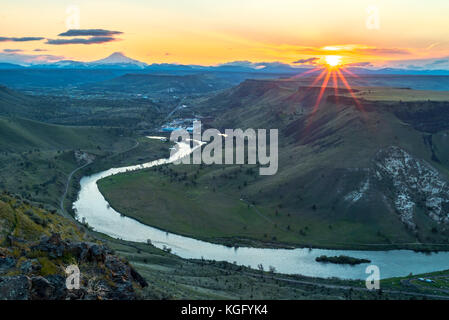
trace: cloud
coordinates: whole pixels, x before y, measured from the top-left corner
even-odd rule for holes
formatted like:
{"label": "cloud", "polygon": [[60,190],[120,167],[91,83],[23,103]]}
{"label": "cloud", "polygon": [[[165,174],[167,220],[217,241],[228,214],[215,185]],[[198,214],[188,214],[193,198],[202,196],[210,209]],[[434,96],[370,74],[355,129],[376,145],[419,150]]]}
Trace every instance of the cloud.
{"label": "cloud", "polygon": [[449,56],[442,56],[444,57],[432,58],[412,59],[404,60],[400,60],[386,61],[385,65],[391,67],[401,68],[414,69],[430,69],[428,70],[442,69],[449,70]]}
{"label": "cloud", "polygon": [[221,67],[235,67],[248,68],[258,70],[270,70],[274,72],[278,72],[282,73],[284,71],[289,71],[293,69],[291,68],[298,68],[297,66],[293,66],[289,64],[277,61],[265,62],[253,62],[245,60],[241,61],[234,61],[223,63],[216,66]]}
{"label": "cloud", "polygon": [[345,67],[371,67],[373,66],[371,62],[357,62],[355,63],[350,63],[345,65]]}
{"label": "cloud", "polygon": [[232,61],[220,64],[218,65],[220,66],[224,66],[241,67],[245,67],[252,68],[256,67],[256,64],[252,62],[245,60],[243,61]]}
{"label": "cloud", "polygon": [[49,50],[45,49],[42,49],[36,48],[38,49],[34,49],[33,51],[38,52],[44,52]]}
{"label": "cloud", "polygon": [[37,41],[45,39],[44,37],[0,37],[0,42],[24,42],[33,41]]}
{"label": "cloud", "polygon": [[448,59],[443,59],[441,60],[437,60],[431,63],[431,65],[447,64],[449,61]]}
{"label": "cloud", "polygon": [[0,61],[9,63],[25,65],[33,64],[46,63],[58,61],[66,59],[62,56],[48,55],[33,55],[17,53],[0,53]]}
{"label": "cloud", "polygon": [[311,57],[313,58],[304,59],[300,59],[293,62],[295,64],[313,64],[318,60],[320,59],[316,57]]}
{"label": "cloud", "polygon": [[124,32],[99,29],[71,29],[63,33],[61,33],[57,36],[67,37],[86,36],[93,36],[97,37],[104,36],[111,36],[121,34]]}
{"label": "cloud", "polygon": [[403,49],[391,48],[359,48],[355,50],[357,53],[371,55],[407,55],[411,53],[407,50]]}
{"label": "cloud", "polygon": [[[101,29],[71,29],[67,31],[59,34],[58,36],[63,37],[70,37],[72,38],[58,39],[47,39],[46,44],[56,45],[79,44],[83,44],[87,45],[94,44],[98,44],[110,42],[120,40],[115,38],[115,36],[124,33],[120,31],[116,31]],[[89,37],[87,38],[76,38],[78,37]]]}
{"label": "cloud", "polygon": [[21,52],[24,50],[18,49],[4,49],[3,52],[6,53],[10,53]]}
{"label": "cloud", "polygon": [[289,55],[304,55],[318,57],[329,55],[354,56],[373,56],[382,57],[408,55],[412,53],[406,48],[389,48],[369,46],[358,44],[346,44],[344,45],[336,45],[320,47],[298,46],[290,45],[276,46],[270,46],[265,49],[267,53],[276,55],[280,54]]}
{"label": "cloud", "polygon": [[270,62],[264,62],[254,63],[254,65],[256,68],[261,67],[259,68],[266,67],[288,67],[291,65],[281,62],[277,61],[274,61]]}
{"label": "cloud", "polygon": [[426,47],[425,50],[430,50],[435,48],[439,48],[441,49],[447,47],[447,46],[449,43],[448,39],[447,41],[446,39],[445,41],[433,43]]}
{"label": "cloud", "polygon": [[113,37],[104,37],[100,36],[102,37],[91,37],[86,39],[82,38],[59,39],[47,39],[47,40],[46,44],[57,45],[78,44],[86,44],[84,45],[97,44],[105,43],[115,41],[119,40]]}

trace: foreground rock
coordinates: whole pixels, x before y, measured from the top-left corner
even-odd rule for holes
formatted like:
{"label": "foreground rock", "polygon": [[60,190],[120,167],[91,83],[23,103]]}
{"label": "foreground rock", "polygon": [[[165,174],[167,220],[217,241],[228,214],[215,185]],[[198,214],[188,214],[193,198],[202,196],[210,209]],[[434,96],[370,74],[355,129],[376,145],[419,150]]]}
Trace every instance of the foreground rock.
{"label": "foreground rock", "polygon": [[[100,244],[89,242],[79,242],[67,240],[62,240],[59,234],[54,234],[49,237],[44,237],[36,243],[29,243],[21,239],[9,238],[12,248],[1,248],[0,255],[0,300],[55,300],[78,299],[95,299],[132,300],[138,298],[136,289],[147,286],[146,281],[125,261],[116,256],[106,247]],[[66,286],[67,275],[65,271],[68,265],[76,265],[80,271],[80,288],[71,289]]]}
{"label": "foreground rock", "polygon": [[45,210],[42,206],[38,207],[17,195],[4,192],[0,194],[0,300],[53,300],[76,299],[114,299],[131,300],[137,298],[142,287],[148,286],[146,281],[124,260],[117,257],[105,246],[92,237],[82,228],[74,222],[59,215],[54,211]]}

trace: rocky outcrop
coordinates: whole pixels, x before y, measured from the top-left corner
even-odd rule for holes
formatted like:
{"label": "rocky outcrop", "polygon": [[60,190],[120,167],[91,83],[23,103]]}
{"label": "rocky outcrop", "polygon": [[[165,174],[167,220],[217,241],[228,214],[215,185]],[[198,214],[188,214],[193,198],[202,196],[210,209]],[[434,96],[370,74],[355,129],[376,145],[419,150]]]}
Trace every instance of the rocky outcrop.
{"label": "rocky outcrop", "polygon": [[376,158],[375,167],[375,176],[380,181],[386,182],[392,192],[394,205],[400,216],[402,221],[410,227],[415,228],[416,226],[413,220],[416,207],[420,205],[430,218],[439,223],[449,223],[449,191],[447,183],[435,168],[425,161],[415,158],[404,150],[398,147],[391,147],[379,152]]}
{"label": "rocky outcrop", "polygon": [[439,224],[449,224],[449,187],[447,182],[435,168],[425,161],[416,158],[404,150],[396,146],[392,146],[378,151],[373,163],[373,167],[369,169],[365,180],[358,189],[347,194],[344,198],[345,200],[353,203],[362,199],[371,188],[375,189],[391,201],[391,205],[398,214],[400,219],[406,226],[412,230],[416,230],[415,213],[418,208],[423,211],[426,215]]}
{"label": "rocky outcrop", "polygon": [[31,283],[30,278],[26,276],[21,275],[19,276],[0,277],[0,299],[5,300],[26,300],[30,299]]}
{"label": "rocky outcrop", "polygon": [[80,261],[97,262],[104,262],[106,255],[112,253],[105,246],[99,245],[95,243],[85,242],[75,242],[62,240],[59,234],[54,234],[49,237],[45,237],[36,245],[32,246],[33,250],[43,251],[48,253],[50,257],[55,258],[61,257],[65,254],[70,254]]}
{"label": "rocky outcrop", "polygon": [[[78,299],[95,299],[132,300],[137,298],[136,288],[147,286],[146,280],[125,261],[116,256],[104,245],[90,242],[79,242],[61,239],[60,234],[53,234],[48,237],[44,237],[36,243],[31,243],[27,246],[26,241],[21,240],[21,249],[15,248],[2,248],[0,252],[0,300],[55,300]],[[70,264],[76,264],[80,271],[80,287],[76,289],[67,288],[65,269]],[[16,276],[7,275],[13,273],[21,273]],[[19,258],[16,253],[20,252]]]}
{"label": "rocky outcrop", "polygon": [[0,273],[3,273],[8,271],[13,268],[16,264],[16,260],[14,258],[8,257],[0,257]]}

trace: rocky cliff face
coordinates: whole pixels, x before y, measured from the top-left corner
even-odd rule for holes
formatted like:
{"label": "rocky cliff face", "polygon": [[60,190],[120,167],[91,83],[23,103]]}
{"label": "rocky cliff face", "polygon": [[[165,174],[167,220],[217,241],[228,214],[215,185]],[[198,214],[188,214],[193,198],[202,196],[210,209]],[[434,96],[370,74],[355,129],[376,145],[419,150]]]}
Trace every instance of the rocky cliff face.
{"label": "rocky cliff face", "polygon": [[449,129],[449,115],[447,111],[449,106],[449,103],[445,101],[428,101],[424,102],[420,101],[418,102],[405,102],[397,103],[390,107],[394,107],[394,113],[399,119],[412,125],[417,130],[425,132],[434,133]]}
{"label": "rocky cliff face", "polygon": [[446,182],[436,169],[426,162],[415,158],[404,150],[397,147],[391,147],[379,152],[376,158],[375,165],[375,175],[378,180],[386,182],[392,192],[394,205],[400,216],[402,222],[414,229],[416,226],[413,220],[415,211],[417,206],[421,206],[430,218],[439,223],[449,223],[449,188]]}
{"label": "rocky cliff face", "polygon": [[[132,300],[137,298],[139,289],[148,285],[146,281],[130,266],[128,262],[114,255],[107,247],[91,238],[88,242],[82,238],[89,238],[86,234],[82,235],[81,231],[76,224],[53,213],[34,207],[6,194],[1,194],[0,206],[0,300],[36,300],[97,299]],[[66,274],[67,266],[76,266],[80,273],[79,282],[79,288],[66,287],[67,277],[72,273]]]}
{"label": "rocky cliff face", "polygon": [[430,218],[439,224],[449,224],[449,187],[446,181],[437,170],[428,163],[414,157],[401,148],[394,146],[380,150],[373,161],[373,167],[369,169],[365,180],[358,189],[353,191],[346,195],[345,201],[356,202],[363,198],[371,188],[375,188],[380,192],[390,201],[392,206],[398,214],[401,221],[410,229],[415,230],[417,226],[415,220],[415,214],[418,207]]}

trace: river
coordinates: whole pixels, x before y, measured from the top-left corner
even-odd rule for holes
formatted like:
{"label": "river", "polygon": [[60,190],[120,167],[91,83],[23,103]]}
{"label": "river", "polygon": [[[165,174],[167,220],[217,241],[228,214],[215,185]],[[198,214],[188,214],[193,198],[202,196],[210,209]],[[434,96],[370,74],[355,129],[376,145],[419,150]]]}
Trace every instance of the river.
{"label": "river", "polygon": [[[97,231],[118,239],[136,242],[146,242],[149,238],[152,244],[159,248],[167,247],[172,249],[172,253],[184,258],[204,259],[229,262],[256,268],[261,263],[266,271],[270,265],[275,268],[276,272],[288,274],[299,274],[315,277],[337,277],[343,279],[366,279],[368,275],[364,271],[369,264],[363,264],[352,266],[316,262],[315,257],[322,255],[334,256],[344,255],[371,260],[371,264],[378,266],[381,278],[387,278],[397,276],[405,276],[411,273],[416,274],[449,269],[449,252],[443,252],[427,254],[406,250],[372,251],[348,250],[306,249],[302,248],[292,249],[275,249],[242,247],[232,248],[166,232],[150,226],[145,225],[131,218],[125,217],[111,207],[100,192],[97,185],[98,180],[112,175],[129,171],[133,171],[173,162],[187,155],[191,152],[190,146],[179,142],[176,146],[176,153],[168,159],[162,159],[138,165],[119,168],[114,168],[82,178],[80,182],[81,186],[77,201],[72,204],[79,221],[85,221]],[[194,142],[194,148],[199,147],[199,142]],[[148,137],[154,139],[162,139],[159,137]]]}

